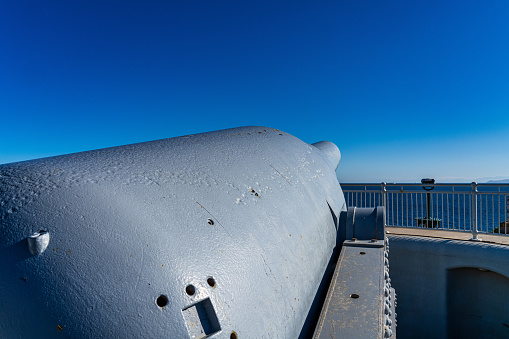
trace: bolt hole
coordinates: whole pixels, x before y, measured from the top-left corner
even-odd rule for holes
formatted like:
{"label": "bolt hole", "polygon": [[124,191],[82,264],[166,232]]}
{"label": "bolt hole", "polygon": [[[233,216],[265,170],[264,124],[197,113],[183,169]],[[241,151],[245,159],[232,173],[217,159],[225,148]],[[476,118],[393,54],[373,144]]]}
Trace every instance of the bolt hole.
{"label": "bolt hole", "polygon": [[188,285],[186,288],[186,293],[191,296],[195,294],[196,290],[194,286],[192,285]]}
{"label": "bolt hole", "polygon": [[207,221],[208,224],[213,225],[214,225],[214,221],[212,219],[208,218]]}
{"label": "bolt hole", "polygon": [[367,253],[365,252],[359,252],[360,255],[365,255]]}
{"label": "bolt hole", "polygon": [[209,277],[207,280],[208,285],[212,287],[215,287],[216,283],[214,279],[215,278]]}
{"label": "bolt hole", "polygon": [[231,336],[230,334],[230,339],[238,339],[238,336],[235,331],[232,331]]}
{"label": "bolt hole", "polygon": [[351,294],[350,297],[354,299],[360,298],[359,297],[359,295],[357,294]]}
{"label": "bolt hole", "polygon": [[168,303],[168,298],[164,295],[160,295],[156,300],[156,304],[160,307],[162,308],[166,306]]}

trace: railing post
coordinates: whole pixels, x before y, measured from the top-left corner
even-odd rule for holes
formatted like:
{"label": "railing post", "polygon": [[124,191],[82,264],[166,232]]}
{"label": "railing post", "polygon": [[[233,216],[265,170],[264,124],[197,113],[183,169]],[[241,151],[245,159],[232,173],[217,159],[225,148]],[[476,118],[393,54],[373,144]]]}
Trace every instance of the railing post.
{"label": "railing post", "polygon": [[472,235],[471,241],[482,241],[482,239],[478,238],[477,219],[477,196],[478,192],[477,187],[477,183],[472,181],[471,185],[472,189],[471,193],[472,201],[471,208],[472,218],[472,222],[473,224],[471,229]]}
{"label": "railing post", "polygon": [[382,206],[383,206],[385,211],[384,216],[384,222],[383,220],[384,226],[387,226],[386,222],[387,214],[386,197],[386,183],[384,182],[382,182],[381,185],[382,202]]}

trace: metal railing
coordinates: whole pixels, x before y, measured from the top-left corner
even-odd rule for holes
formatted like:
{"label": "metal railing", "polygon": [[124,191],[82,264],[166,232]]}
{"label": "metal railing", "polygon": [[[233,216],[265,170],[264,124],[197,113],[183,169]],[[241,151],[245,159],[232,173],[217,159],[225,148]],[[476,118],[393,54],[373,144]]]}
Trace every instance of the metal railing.
{"label": "metal railing", "polygon": [[471,240],[479,240],[478,233],[489,233],[509,235],[509,184],[478,184],[474,182],[470,184],[445,184],[389,183],[374,184],[358,183],[341,184],[346,200],[347,206],[366,207],[384,206],[386,210],[386,225],[392,227],[435,228],[440,229],[471,232],[472,236]]}

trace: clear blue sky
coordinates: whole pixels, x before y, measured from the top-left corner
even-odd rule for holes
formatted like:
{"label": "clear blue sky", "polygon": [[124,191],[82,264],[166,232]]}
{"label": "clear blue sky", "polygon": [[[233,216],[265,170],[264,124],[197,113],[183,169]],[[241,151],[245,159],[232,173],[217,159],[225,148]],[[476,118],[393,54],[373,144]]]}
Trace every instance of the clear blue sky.
{"label": "clear blue sky", "polygon": [[423,177],[470,180],[481,177],[509,176],[509,4],[507,0],[479,1],[180,1],[19,1],[0,2],[0,163],[10,162],[246,125],[263,125],[284,130],[310,143],[330,139],[343,151],[338,176],[344,182],[371,181],[416,181]]}

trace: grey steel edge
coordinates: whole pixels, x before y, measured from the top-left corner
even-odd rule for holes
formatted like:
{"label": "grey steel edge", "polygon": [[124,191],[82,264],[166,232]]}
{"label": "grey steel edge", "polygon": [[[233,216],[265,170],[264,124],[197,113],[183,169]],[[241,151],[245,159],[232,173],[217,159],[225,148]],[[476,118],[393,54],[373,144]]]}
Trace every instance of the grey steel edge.
{"label": "grey steel edge", "polygon": [[313,338],[384,338],[384,315],[383,310],[384,300],[383,296],[384,286],[384,247],[373,247],[370,241],[358,241],[359,247],[351,244],[343,247],[341,253],[319,322]]}

